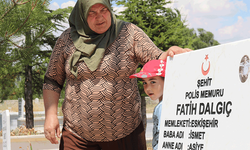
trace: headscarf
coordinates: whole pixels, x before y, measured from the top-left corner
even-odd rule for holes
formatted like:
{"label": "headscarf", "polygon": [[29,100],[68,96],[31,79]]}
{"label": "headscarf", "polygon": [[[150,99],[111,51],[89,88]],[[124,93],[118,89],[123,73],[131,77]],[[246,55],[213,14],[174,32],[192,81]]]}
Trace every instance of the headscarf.
{"label": "headscarf", "polygon": [[[71,13],[69,18],[69,22],[71,29],[71,37],[76,48],[76,51],[72,55],[69,61],[70,69],[73,74],[77,77],[78,72],[76,64],[77,62],[84,61],[89,69],[92,71],[96,70],[98,68],[99,64],[102,59],[104,55],[105,49],[111,44],[112,44],[118,35],[124,23],[123,21],[118,20],[112,12],[110,0],[78,0]],[[91,30],[87,22],[87,18],[90,7],[98,3],[102,4],[107,7],[111,14],[111,26],[106,32],[102,34],[98,34]]]}

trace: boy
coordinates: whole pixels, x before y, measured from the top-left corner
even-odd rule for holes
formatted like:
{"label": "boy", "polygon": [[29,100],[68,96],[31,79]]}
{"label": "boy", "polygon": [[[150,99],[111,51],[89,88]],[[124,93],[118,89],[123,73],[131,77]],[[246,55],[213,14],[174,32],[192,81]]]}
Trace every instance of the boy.
{"label": "boy", "polygon": [[129,77],[132,78],[142,78],[142,80],[144,88],[145,93],[153,100],[155,100],[159,99],[159,101],[158,105],[154,108],[153,117],[153,139],[152,144],[153,150],[157,150],[158,149],[159,129],[160,125],[159,125],[161,113],[162,103],[163,92],[164,82],[165,73],[166,61],[162,60],[151,60],[145,64],[139,73],[134,74]]}

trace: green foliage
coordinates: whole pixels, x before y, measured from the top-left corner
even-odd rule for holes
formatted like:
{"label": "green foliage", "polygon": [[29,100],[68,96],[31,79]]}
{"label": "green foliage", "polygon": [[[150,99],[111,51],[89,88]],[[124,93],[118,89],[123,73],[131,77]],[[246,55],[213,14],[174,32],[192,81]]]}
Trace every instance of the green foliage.
{"label": "green foliage", "polygon": [[121,16],[118,17],[121,19],[133,23],[142,29],[156,45],[159,48],[165,51],[175,44],[181,47],[185,46],[183,32],[187,28],[184,24],[185,22],[181,20],[180,12],[176,9],[166,8],[165,5],[171,3],[170,1],[160,0],[151,0],[147,1],[141,0],[129,0],[127,1],[123,0],[116,3],[124,5],[127,9],[123,11]]}
{"label": "green foliage", "polygon": [[[53,33],[53,31],[58,31],[61,26],[62,28],[62,22],[67,22],[68,16],[72,9],[72,7],[66,8],[65,9],[49,10],[49,1],[43,0],[30,0],[14,1],[6,0],[0,2],[0,65],[4,67],[0,68],[0,100],[11,99],[16,99],[19,97],[24,97],[25,71],[24,69],[26,65],[32,66],[32,89],[34,97],[40,97],[42,93],[42,87],[44,75],[47,67],[52,49],[57,39]],[[43,50],[40,46],[44,46]]]}
{"label": "green foliage", "polygon": [[125,21],[132,22],[143,30],[150,38],[156,45],[159,48],[165,51],[169,48],[175,45],[184,48],[189,48],[194,50],[203,48],[211,46],[219,45],[219,42],[215,40],[213,34],[201,28],[198,28],[198,34],[194,29],[190,29],[185,25],[186,21],[181,19],[181,15],[179,10],[165,7],[166,5],[171,3],[171,1],[159,0],[147,0],[149,1],[141,0],[116,0],[118,5],[124,5],[127,9],[124,10],[118,18]]}
{"label": "green foliage", "polygon": [[192,46],[195,49],[200,49],[208,47],[213,46],[219,45],[219,42],[214,39],[214,36],[211,32],[207,31],[203,30],[205,29],[200,28],[196,29],[198,30],[198,35],[194,40]]}
{"label": "green foliage", "polygon": [[0,78],[0,98],[1,100],[5,100],[8,99],[9,95],[11,98],[14,94],[15,96],[14,87],[16,87],[15,82],[17,77],[20,70],[17,65],[15,66],[14,67],[13,63],[6,63],[0,62],[1,67],[0,68],[0,73],[1,71]]}
{"label": "green foliage", "polygon": [[64,99],[59,99],[58,106],[60,109],[62,107]]}

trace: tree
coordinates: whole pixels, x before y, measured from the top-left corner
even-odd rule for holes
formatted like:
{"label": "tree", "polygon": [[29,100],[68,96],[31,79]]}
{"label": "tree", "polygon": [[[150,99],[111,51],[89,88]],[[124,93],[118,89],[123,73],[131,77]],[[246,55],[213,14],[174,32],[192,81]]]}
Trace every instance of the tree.
{"label": "tree", "polygon": [[0,79],[0,101],[3,102],[3,100],[7,99],[8,97],[13,96],[14,93],[15,95],[13,88],[14,90],[16,79],[20,70],[18,67],[19,66],[13,66],[13,63],[11,62],[7,63],[0,61]]}
{"label": "tree", "polygon": [[[0,76],[0,81],[3,85],[10,84],[15,86],[17,77],[23,81],[24,85],[24,89],[23,94],[25,98],[26,123],[26,127],[30,128],[34,127],[34,120],[32,98],[33,100],[33,92],[37,92],[39,95],[39,89],[41,90],[42,80],[42,75],[40,74],[45,72],[40,68],[44,68],[44,61],[48,62],[48,56],[47,51],[41,50],[41,45],[48,44],[54,44],[56,38],[52,33],[53,31],[58,30],[60,20],[61,21],[65,21],[64,17],[67,17],[72,8],[61,9],[54,11],[48,9],[49,1],[43,0],[7,0],[5,1],[0,1],[0,41],[1,57],[0,55],[1,65],[5,66],[2,68],[6,73]],[[11,80],[7,81],[4,80],[4,77],[10,75]],[[8,91],[2,87],[0,94],[6,92],[4,91]],[[0,95],[2,98],[6,98],[6,95]],[[34,85],[41,85],[36,88],[34,88]],[[36,82],[32,82],[34,78],[36,78]],[[7,95],[8,95],[12,92],[8,92]]]}
{"label": "tree", "polygon": [[[179,10],[175,9],[167,8],[166,5],[171,3],[171,1],[159,0],[116,0],[118,5],[122,5],[127,8],[119,14],[122,14],[116,17],[120,18],[119,19],[130,22],[136,25],[142,29],[149,37],[155,44],[156,46],[164,51],[168,50],[172,46],[178,46],[184,48],[197,49],[215,45],[220,43],[213,39],[213,34],[202,29],[198,29],[199,33],[199,37],[196,33],[194,29],[190,29],[185,25],[186,21],[181,19],[181,15]],[[139,91],[141,95],[142,99],[142,116],[145,128],[146,126],[146,109],[145,94],[143,88],[142,81],[138,80]],[[136,71],[138,71],[142,66],[141,64]]]}
{"label": "tree", "polygon": [[214,37],[213,33],[212,33],[201,28],[196,29],[198,30],[198,34],[196,38],[194,40],[192,44],[192,47],[195,49],[200,49],[213,46],[219,45],[219,42],[218,41],[214,39]]}
{"label": "tree", "polygon": [[180,12],[176,9],[166,8],[165,6],[170,3],[172,3],[170,1],[160,0],[151,0],[147,1],[141,0],[121,0],[116,4],[121,4],[128,8],[127,9],[120,13],[123,14],[117,17],[120,19],[126,21],[131,22],[141,28],[158,47],[159,48],[165,51],[166,50],[173,45],[183,45],[182,42],[182,31],[187,27],[183,24],[186,22],[181,20],[181,16]]}

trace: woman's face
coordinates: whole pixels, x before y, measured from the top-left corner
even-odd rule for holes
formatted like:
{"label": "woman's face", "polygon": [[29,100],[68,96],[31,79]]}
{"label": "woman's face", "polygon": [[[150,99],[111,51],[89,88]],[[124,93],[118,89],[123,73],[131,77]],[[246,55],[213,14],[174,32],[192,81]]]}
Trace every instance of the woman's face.
{"label": "woman's face", "polygon": [[88,24],[91,30],[99,34],[101,34],[107,31],[111,25],[111,14],[109,10],[104,5],[100,4],[95,4],[90,8],[87,19]]}

